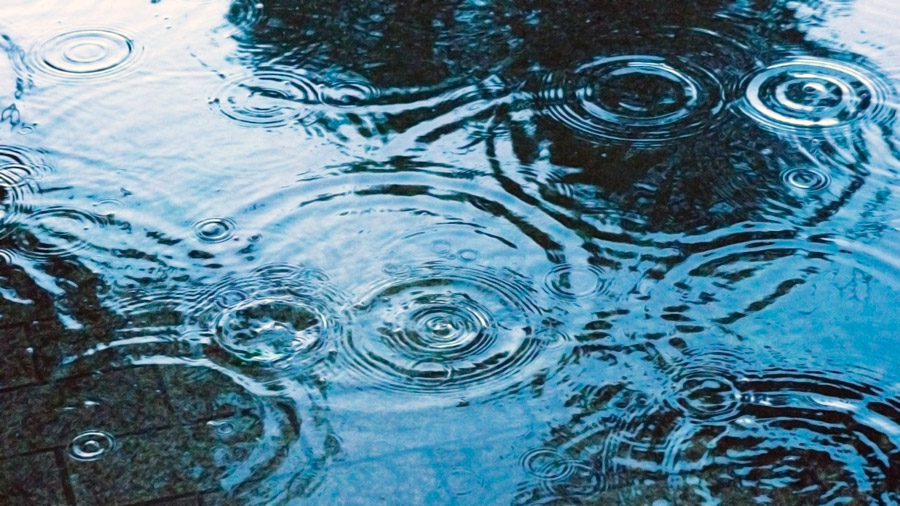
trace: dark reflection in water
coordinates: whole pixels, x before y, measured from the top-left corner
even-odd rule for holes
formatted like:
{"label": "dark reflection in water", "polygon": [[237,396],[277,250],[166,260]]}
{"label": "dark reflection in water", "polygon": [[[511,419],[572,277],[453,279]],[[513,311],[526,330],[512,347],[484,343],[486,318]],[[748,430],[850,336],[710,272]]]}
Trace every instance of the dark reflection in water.
{"label": "dark reflection in water", "polygon": [[880,0],[653,3],[604,1],[460,0],[443,2],[210,0],[15,2],[0,11],[0,216],[0,396],[10,412],[0,458],[4,486],[19,503],[334,504],[893,504],[899,502],[900,396],[894,364],[900,279],[897,124],[896,6]]}

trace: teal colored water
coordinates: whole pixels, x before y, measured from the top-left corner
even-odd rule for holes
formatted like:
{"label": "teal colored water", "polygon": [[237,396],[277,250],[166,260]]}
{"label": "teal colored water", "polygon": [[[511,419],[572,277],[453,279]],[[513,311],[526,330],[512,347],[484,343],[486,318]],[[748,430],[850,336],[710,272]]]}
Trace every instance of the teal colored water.
{"label": "teal colored water", "polygon": [[886,0],[791,0],[665,2],[494,0],[311,2],[303,0],[2,0],[0,17],[0,488],[8,504],[543,504],[899,504],[900,496],[900,129],[897,121],[900,80],[900,6]]}

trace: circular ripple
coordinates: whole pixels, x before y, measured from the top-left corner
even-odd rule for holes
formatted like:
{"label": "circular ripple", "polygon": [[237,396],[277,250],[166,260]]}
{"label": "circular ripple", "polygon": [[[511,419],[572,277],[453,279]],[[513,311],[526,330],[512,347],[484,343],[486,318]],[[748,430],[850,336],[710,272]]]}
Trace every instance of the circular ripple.
{"label": "circular ripple", "polygon": [[465,391],[470,395],[482,390],[499,391],[533,362],[543,347],[543,341],[533,335],[538,313],[531,291],[517,280],[502,277],[494,272],[433,264],[412,270],[407,277],[387,281],[356,306],[345,344],[347,348],[343,356],[349,361],[348,369],[358,381],[389,390],[420,393],[445,393]]}
{"label": "circular ripple", "polygon": [[194,223],[192,227],[196,236],[203,241],[213,243],[223,242],[233,237],[234,233],[235,224],[233,220],[226,218],[208,218]]}
{"label": "circular ripple", "polygon": [[56,35],[42,44],[31,54],[32,62],[36,67],[45,73],[59,77],[75,78],[100,77],[121,71],[137,58],[140,50],[131,37],[110,29],[80,29]]}
{"label": "circular ripple", "polygon": [[812,193],[821,191],[827,188],[831,183],[831,177],[826,173],[816,168],[810,167],[796,167],[784,171],[782,174],[782,179],[789,188],[806,192]]}
{"label": "circular ripple", "polygon": [[539,448],[528,451],[524,454],[520,460],[521,466],[531,475],[540,480],[557,481],[564,480],[574,473],[576,463],[570,459],[565,458],[555,450],[550,448]]}
{"label": "circular ripple", "polygon": [[605,272],[598,267],[590,266],[557,265],[545,277],[545,288],[553,295],[566,299],[589,299],[601,295],[606,289]]}
{"label": "circular ripple", "polygon": [[199,325],[212,339],[217,347],[241,363],[269,365],[280,368],[312,365],[329,355],[341,331],[336,315],[341,305],[341,296],[330,287],[327,276],[318,271],[301,267],[278,265],[259,269],[246,278],[227,280],[206,296],[200,303],[191,320]]}
{"label": "circular ripple", "polygon": [[672,389],[673,397],[668,400],[691,418],[704,422],[720,422],[732,420],[739,417],[741,405],[741,393],[734,384],[733,379],[741,360],[730,351],[718,351],[695,355],[691,354],[682,362],[675,364],[672,376]]}
{"label": "circular ripple", "polygon": [[98,431],[87,431],[77,435],[69,445],[68,450],[69,456],[75,460],[85,462],[98,460],[107,453],[115,448],[116,444],[114,437],[106,432]]}
{"label": "circular ripple", "polygon": [[24,228],[17,231],[17,242],[24,255],[34,258],[45,258],[57,256],[66,256],[74,254],[88,246],[88,235],[94,230],[101,225],[100,219],[95,215],[76,209],[60,207],[51,207],[30,213],[25,219]]}
{"label": "circular ripple", "polygon": [[272,128],[285,126],[299,122],[313,113],[313,106],[322,103],[318,87],[313,75],[301,70],[275,67],[270,67],[259,70],[251,75],[243,75],[229,80],[216,94],[212,101],[225,116],[244,126],[265,127]]}
{"label": "circular ripple", "polygon": [[863,118],[882,119],[889,111],[885,104],[891,88],[881,79],[867,70],[851,63],[820,58],[802,57],[777,63],[755,74],[746,84],[745,99],[742,108],[750,117],[766,127],[791,130],[822,129],[846,126]]}
{"label": "circular ripple", "polygon": [[380,97],[381,93],[380,89],[364,80],[344,80],[335,82],[328,86],[322,88],[321,93],[322,101],[329,105],[344,107],[348,107],[360,105],[368,103]]}
{"label": "circular ripple", "polygon": [[545,79],[539,94],[542,109],[546,115],[587,137],[616,141],[651,143],[663,142],[690,136],[709,127],[724,105],[724,88],[713,74],[683,58],[641,55],[598,58],[577,68],[571,74],[549,74]]}

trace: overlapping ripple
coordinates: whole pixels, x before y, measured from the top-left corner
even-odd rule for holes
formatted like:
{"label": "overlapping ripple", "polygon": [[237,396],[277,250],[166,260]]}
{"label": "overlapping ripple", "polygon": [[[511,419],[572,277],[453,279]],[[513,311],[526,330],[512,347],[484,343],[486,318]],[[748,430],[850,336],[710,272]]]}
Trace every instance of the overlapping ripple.
{"label": "overlapping ripple", "polygon": [[311,373],[310,368],[331,356],[342,332],[338,315],[343,303],[342,295],[329,284],[328,277],[322,272],[305,267],[286,265],[266,266],[255,270],[246,277],[232,277],[220,283],[206,293],[192,308],[188,323],[189,327],[198,326],[202,335],[207,336],[218,350],[209,350],[214,356],[223,353],[240,366],[265,366],[300,374]]}
{"label": "overlapping ripple", "polygon": [[409,273],[373,287],[365,297],[354,306],[341,352],[342,361],[352,374],[354,383],[364,387],[429,395],[463,394],[468,398],[480,393],[501,391],[528,377],[529,366],[541,352],[544,344],[533,334],[540,322],[540,308],[536,307],[532,288],[511,273],[433,263],[412,269]]}
{"label": "overlapping ripple", "polygon": [[0,214],[0,237],[5,237],[15,229],[11,226],[21,218],[20,214],[26,211],[23,201],[28,195],[37,191],[36,179],[46,170],[42,163],[28,151],[14,146],[0,145]]}

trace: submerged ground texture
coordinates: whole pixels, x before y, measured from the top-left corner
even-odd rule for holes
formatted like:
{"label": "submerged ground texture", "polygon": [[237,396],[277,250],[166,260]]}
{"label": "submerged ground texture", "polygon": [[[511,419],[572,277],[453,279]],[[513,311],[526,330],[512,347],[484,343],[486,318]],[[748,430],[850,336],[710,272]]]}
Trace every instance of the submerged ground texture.
{"label": "submerged ground texture", "polygon": [[357,1],[305,0],[2,0],[0,7],[0,475],[0,504],[32,505],[508,504],[513,505],[900,504],[900,311],[900,132],[896,123],[900,78],[900,7],[887,0],[698,1],[538,0]]}

